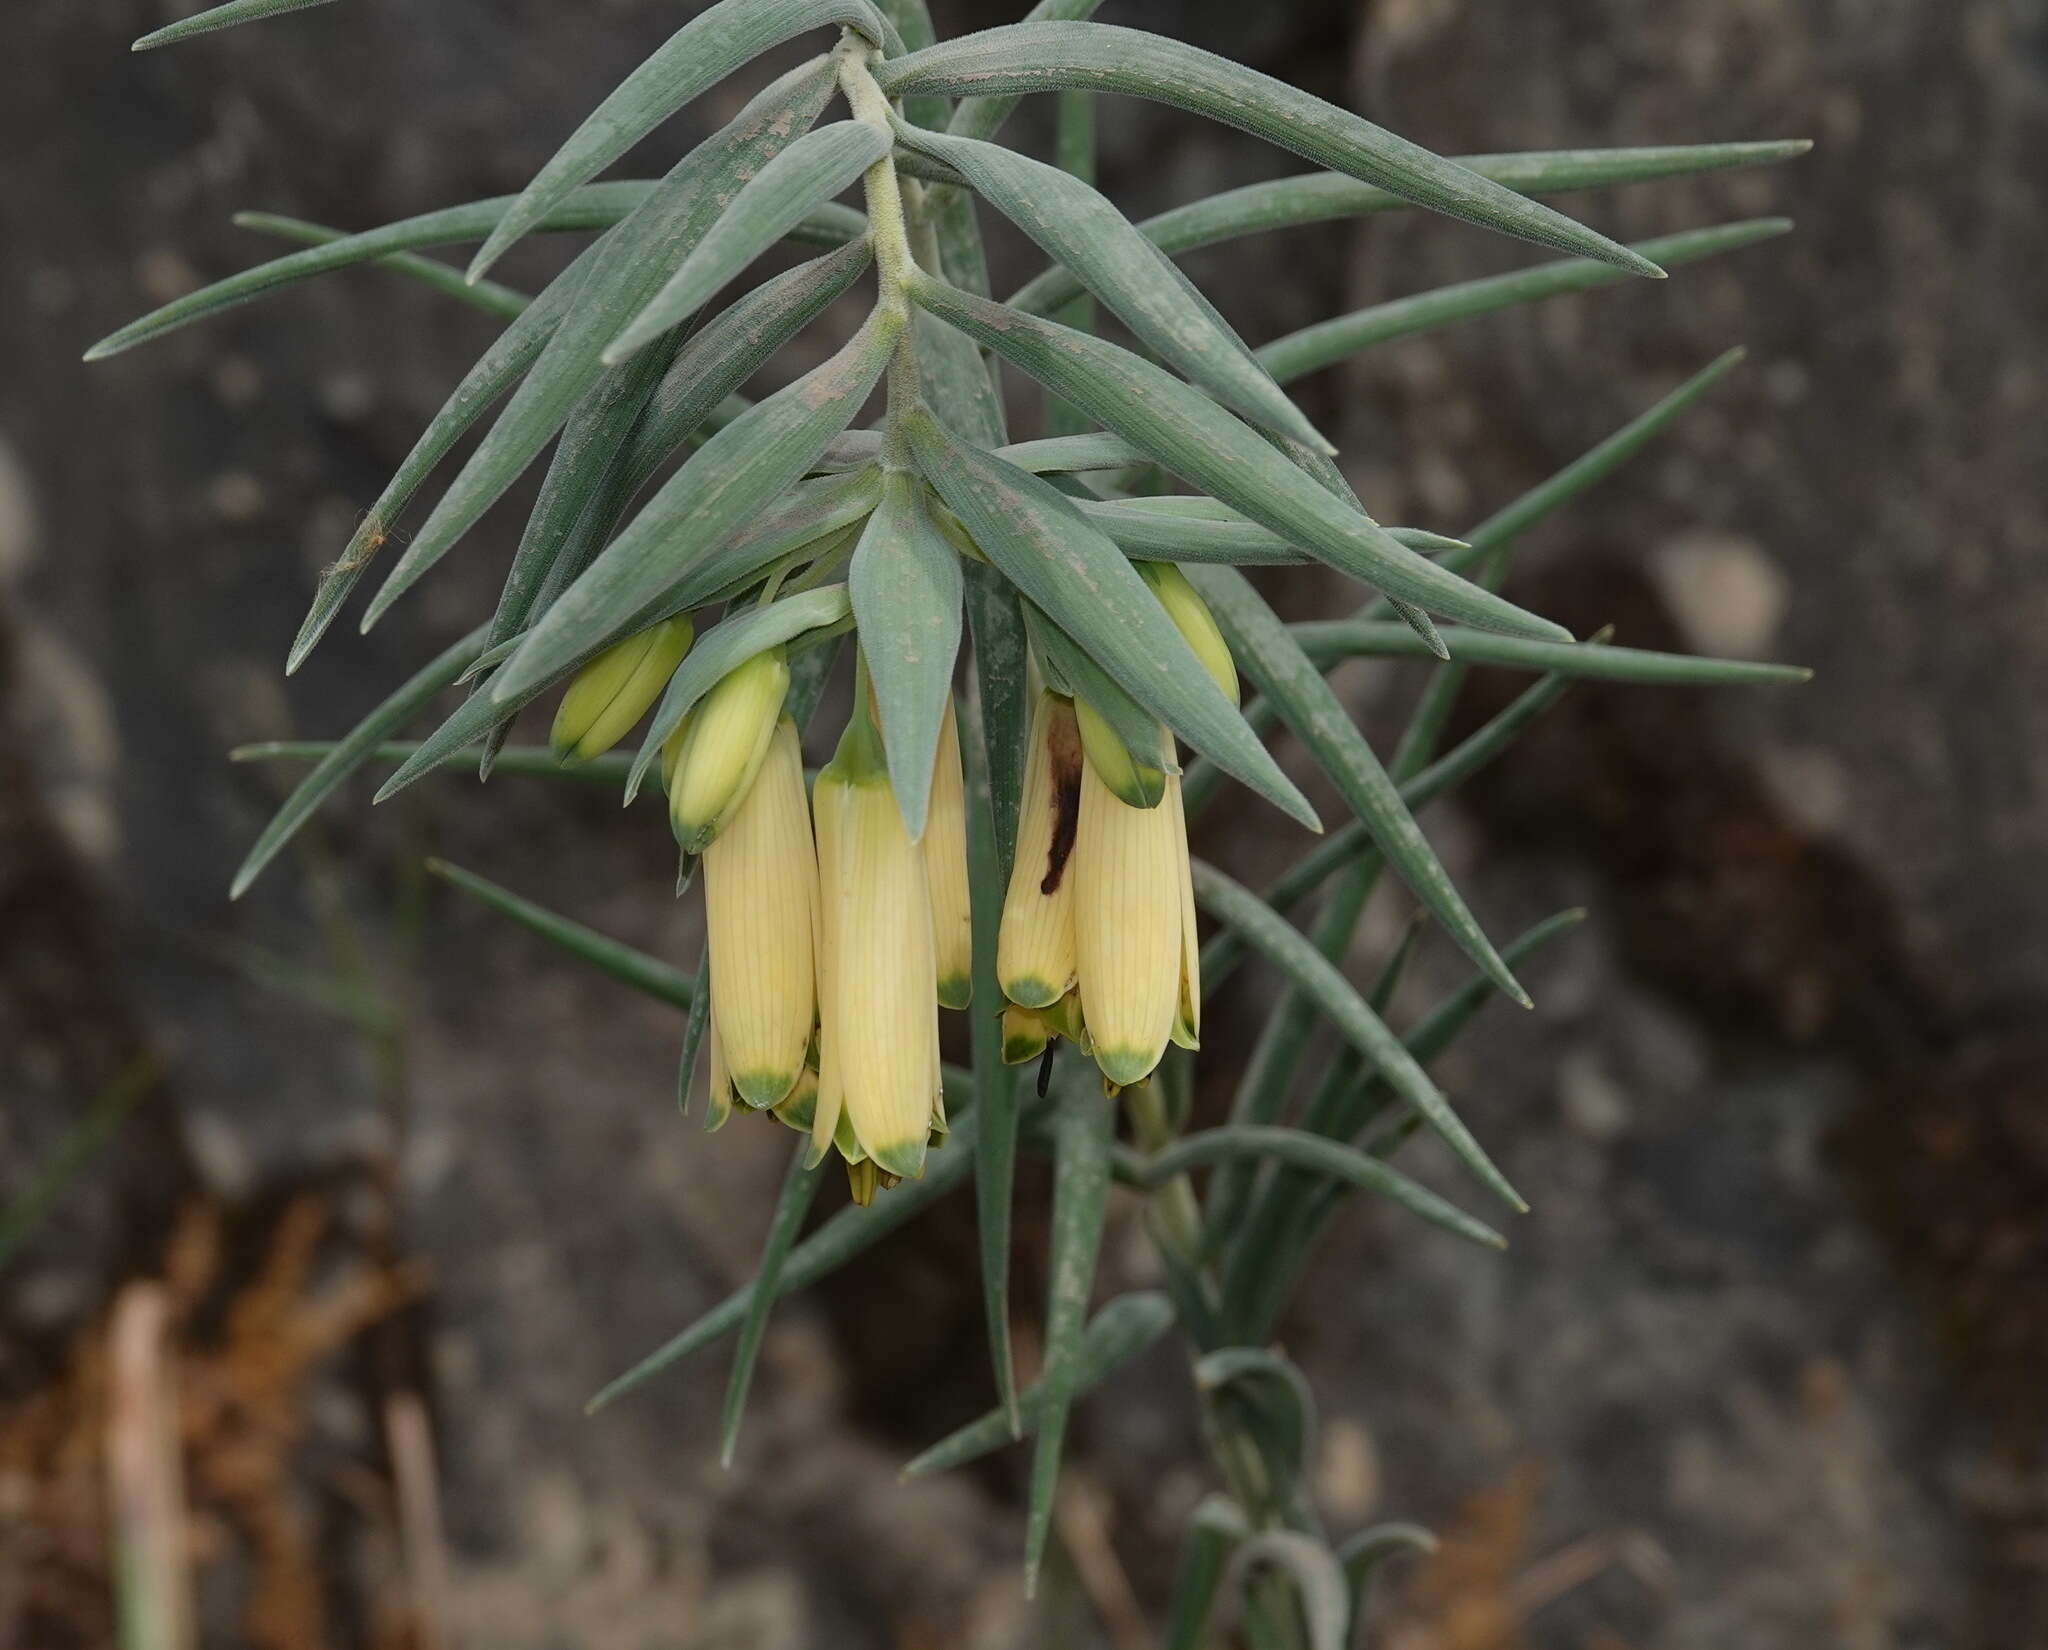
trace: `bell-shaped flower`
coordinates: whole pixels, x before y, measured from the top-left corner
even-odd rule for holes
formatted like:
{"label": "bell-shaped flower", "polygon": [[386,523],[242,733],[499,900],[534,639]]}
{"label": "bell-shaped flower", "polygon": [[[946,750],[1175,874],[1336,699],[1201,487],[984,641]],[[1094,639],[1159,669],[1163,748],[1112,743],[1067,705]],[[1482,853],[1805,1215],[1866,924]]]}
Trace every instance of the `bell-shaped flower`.
{"label": "bell-shaped flower", "polygon": [[844,1124],[881,1179],[919,1177],[941,1092],[932,914],[923,852],[907,831],[886,773],[878,734],[863,705],[813,789],[823,941],[818,977],[820,1084],[813,1132],[814,1152]]}
{"label": "bell-shaped flower", "polygon": [[799,741],[794,723],[785,716],[772,725],[768,750],[741,803],[702,854],[714,1033],[730,1083],[743,1103],[757,1110],[775,1106],[789,1097],[804,1070],[815,1017],[817,875]]}
{"label": "bell-shaped flower", "polygon": [[1187,972],[1188,874],[1179,786],[1173,781],[1158,807],[1134,808],[1115,797],[1090,765],[1084,763],[1072,870],[1078,986],[1083,1017],[1098,1066],[1111,1083],[1127,1087],[1151,1074],[1184,1013],[1182,982]]}

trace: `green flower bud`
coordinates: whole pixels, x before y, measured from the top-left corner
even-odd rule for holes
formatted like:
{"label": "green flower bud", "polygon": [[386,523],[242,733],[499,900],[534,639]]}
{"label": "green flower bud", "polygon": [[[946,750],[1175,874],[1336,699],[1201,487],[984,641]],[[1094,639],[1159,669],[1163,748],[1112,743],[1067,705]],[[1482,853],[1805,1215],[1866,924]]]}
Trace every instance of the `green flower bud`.
{"label": "green flower bud", "polygon": [[750,658],[723,677],[695,707],[685,725],[671,765],[670,796],[672,826],[683,851],[697,854],[710,844],[746,798],[770,746],[790,680],[785,648],[776,646]]}
{"label": "green flower bud", "polygon": [[690,618],[679,615],[615,644],[585,665],[562,696],[551,730],[551,746],[564,763],[586,762],[610,750],[650,708],[685,655],[694,636]]}

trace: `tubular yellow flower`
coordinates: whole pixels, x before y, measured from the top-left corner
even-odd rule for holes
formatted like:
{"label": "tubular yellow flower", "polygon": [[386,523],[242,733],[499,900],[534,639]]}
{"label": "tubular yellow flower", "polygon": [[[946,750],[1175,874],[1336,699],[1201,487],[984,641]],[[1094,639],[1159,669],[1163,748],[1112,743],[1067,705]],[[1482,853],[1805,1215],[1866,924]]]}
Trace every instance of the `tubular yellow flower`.
{"label": "tubular yellow flower", "polygon": [[1074,894],[1070,863],[1078,821],[1083,759],[1075,711],[1069,702],[1051,693],[1040,693],[1031,733],[1017,833],[1016,855],[1000,926],[998,974],[1006,998],[1028,1008],[1046,1008],[1057,1002],[1073,983],[1076,971]]}
{"label": "tubular yellow flower", "polygon": [[1054,1035],[1042,1011],[1010,1003],[1005,1005],[1002,1016],[1002,1058],[1004,1063],[1014,1065],[1027,1063],[1041,1056]]}
{"label": "tubular yellow flower", "polygon": [[769,748],[790,680],[785,650],[778,646],[751,657],[720,680],[695,707],[685,725],[673,763],[670,784],[671,822],[684,852],[700,852],[711,843],[743,802]]}
{"label": "tubular yellow flower", "polygon": [[[1131,807],[1144,808],[1156,806],[1164,794],[1165,769],[1155,761],[1147,762],[1127,746],[1110,723],[1082,696],[1073,700],[1084,756],[1114,796]],[[1154,754],[1164,749],[1164,728],[1154,728]]]}
{"label": "tubular yellow flower", "polygon": [[926,826],[921,843],[932,907],[937,999],[942,1006],[954,1009],[968,1008],[972,995],[972,942],[967,855],[964,786],[955,712],[949,701],[937,748]]}
{"label": "tubular yellow flower", "polygon": [[1136,567],[1196,655],[1216,681],[1218,686],[1233,703],[1241,703],[1241,688],[1233,656],[1207,604],[1178,566],[1169,562],[1136,561]]}
{"label": "tubular yellow flower", "polygon": [[931,909],[922,852],[909,836],[882,767],[851,737],[816,782],[814,810],[831,879],[819,887],[827,937],[825,969],[820,980],[822,1087],[817,1126],[822,1127],[831,1090],[856,1141],[883,1176],[919,1177],[941,1088]]}
{"label": "tubular yellow flower", "polygon": [[786,1126],[799,1133],[808,1134],[813,1129],[819,1085],[819,1074],[815,1067],[807,1064],[800,1073],[796,1083],[787,1096],[773,1107],[772,1114]]}
{"label": "tubular yellow flower", "polygon": [[1181,860],[1176,841],[1176,812],[1167,806],[1133,809],[1114,797],[1091,767],[1084,766],[1073,868],[1076,886],[1074,912],[1079,989],[1084,1020],[1099,1068],[1112,1083],[1125,1086],[1142,1080],[1156,1067],[1176,1023],[1184,964]]}
{"label": "tubular yellow flower", "polygon": [[687,616],[677,616],[617,643],[586,664],[565,691],[553,723],[550,740],[557,757],[566,762],[586,762],[608,751],[632,728],[660,694],[691,644],[694,630]]}
{"label": "tubular yellow flower", "polygon": [[769,750],[741,805],[702,856],[711,972],[711,1016],[731,1081],[742,1101],[757,1110],[775,1105],[790,1094],[803,1070],[815,1016],[815,864],[798,737],[793,721],[785,716],[773,725]]}

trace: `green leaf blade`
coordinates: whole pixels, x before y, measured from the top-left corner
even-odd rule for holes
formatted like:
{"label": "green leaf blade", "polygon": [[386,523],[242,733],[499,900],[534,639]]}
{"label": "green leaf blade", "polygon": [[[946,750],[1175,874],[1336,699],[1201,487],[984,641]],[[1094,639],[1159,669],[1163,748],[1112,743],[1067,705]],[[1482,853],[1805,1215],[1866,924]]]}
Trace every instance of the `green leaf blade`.
{"label": "green leaf blade", "polygon": [[687,319],[740,272],[783,237],[812,210],[843,191],[889,149],[888,137],[863,122],[839,121],[807,133],[784,148],[743,185],[731,203],[660,289],[605,348],[601,359],[614,366]]}
{"label": "green leaf blade", "polygon": [[1117,684],[1176,733],[1297,820],[1319,829],[1312,809],[1217,687],[1127,559],[1047,483],[959,442],[926,416],[905,423],[923,473],[1007,578],[1082,646]]}
{"label": "green leaf blade", "polygon": [[1113,344],[928,281],[918,288],[917,300],[1144,450],[1168,468],[1329,565],[1429,610],[1501,631],[1558,640],[1569,634],[1409,550],[1375,523],[1309,477],[1214,402],[1162,370]]}
{"label": "green leaf blade", "polygon": [[854,549],[848,580],[851,606],[877,704],[891,786],[911,837],[922,838],[927,814],[934,759],[947,709],[963,625],[964,581],[958,555],[930,519],[908,472],[890,472],[883,481],[882,499]]}
{"label": "green leaf blade", "polygon": [[1657,276],[1657,266],[1565,216],[1295,87],[1176,40],[1103,24],[1042,23],[1004,26],[939,44],[880,68],[883,85],[893,93],[1021,93],[1068,89],[1135,94],[1225,122],[1448,216],[1567,252],[1611,262],[1638,275]]}
{"label": "green leaf blade", "polygon": [[131,51],[141,52],[180,42],[200,35],[329,3],[333,0],[227,0],[222,4],[149,32],[132,43]]}
{"label": "green leaf blade", "polygon": [[469,279],[480,279],[507,249],[538,224],[558,201],[616,160],[643,137],[740,66],[785,41],[812,30],[836,25],[855,28],[882,45],[893,32],[867,0],[720,0],[687,23],[610,94],[543,167],[501,219],[470,266]]}

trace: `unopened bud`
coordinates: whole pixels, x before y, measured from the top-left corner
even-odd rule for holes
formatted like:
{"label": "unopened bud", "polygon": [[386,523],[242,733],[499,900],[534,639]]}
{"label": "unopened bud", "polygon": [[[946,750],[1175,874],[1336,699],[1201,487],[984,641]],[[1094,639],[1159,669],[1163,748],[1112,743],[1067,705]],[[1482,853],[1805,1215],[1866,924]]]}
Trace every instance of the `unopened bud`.
{"label": "unopened bud", "polygon": [[565,762],[586,762],[610,750],[635,725],[659,696],[692,643],[693,631],[689,617],[679,615],[623,640],[593,658],[577,674],[558,705],[549,740],[558,758]]}
{"label": "unopened bud", "polygon": [[742,803],[766,755],[788,687],[789,675],[785,650],[778,646],[751,657],[720,680],[694,707],[683,729],[671,768],[670,795],[672,826],[684,852],[697,853],[709,845]]}

